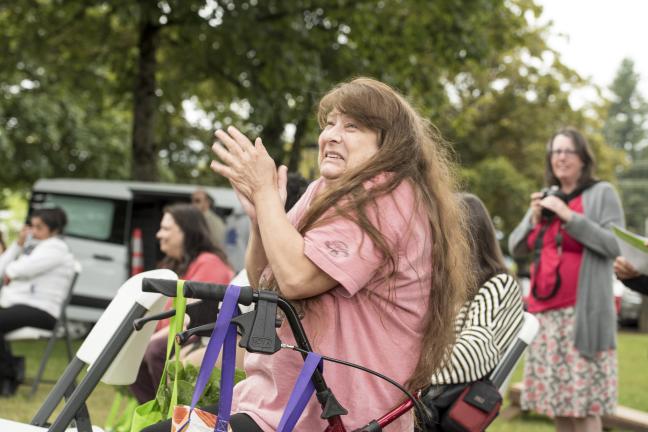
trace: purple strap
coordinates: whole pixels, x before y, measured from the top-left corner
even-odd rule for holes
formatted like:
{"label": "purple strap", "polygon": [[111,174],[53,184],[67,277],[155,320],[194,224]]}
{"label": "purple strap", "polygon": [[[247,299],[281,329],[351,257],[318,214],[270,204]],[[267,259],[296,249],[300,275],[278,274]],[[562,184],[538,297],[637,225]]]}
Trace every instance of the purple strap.
{"label": "purple strap", "polygon": [[[191,408],[192,412],[201,397],[219,355],[221,347],[223,347],[223,354],[220,383],[220,391],[218,417],[218,421],[214,431],[219,432],[226,432],[230,417],[233,391],[236,349],[236,326],[230,323],[231,319],[238,314],[237,305],[240,291],[240,287],[235,285],[229,285],[227,289],[212,333],[203,358],[192,399]],[[180,427],[178,431],[182,431],[189,425],[189,420]]]}
{"label": "purple strap", "polygon": [[315,391],[311,378],[314,372],[322,363],[322,359],[320,355],[312,352],[309,352],[295,384],[288,403],[280,421],[277,432],[288,432],[292,431],[295,425],[302,414],[308,402]]}
{"label": "purple strap", "polygon": [[218,424],[214,431],[221,432],[227,432],[230,419],[233,393],[235,369],[236,347],[237,336],[236,325],[230,324],[228,328],[224,343],[220,382],[219,408],[218,413]]}

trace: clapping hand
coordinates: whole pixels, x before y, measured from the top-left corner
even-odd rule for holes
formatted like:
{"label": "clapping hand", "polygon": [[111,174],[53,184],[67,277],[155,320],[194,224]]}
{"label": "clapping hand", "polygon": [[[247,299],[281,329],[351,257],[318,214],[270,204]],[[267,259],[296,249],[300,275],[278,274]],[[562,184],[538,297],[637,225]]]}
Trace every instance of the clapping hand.
{"label": "clapping hand", "polygon": [[254,144],[235,127],[231,126],[226,131],[218,130],[215,134],[219,141],[215,142],[212,149],[221,161],[213,160],[211,166],[213,171],[228,178],[244,209],[252,221],[256,223],[255,199],[258,194],[267,193],[277,193],[284,204],[286,200],[287,167],[281,166],[277,169],[274,161],[268,153],[260,138],[256,138]]}

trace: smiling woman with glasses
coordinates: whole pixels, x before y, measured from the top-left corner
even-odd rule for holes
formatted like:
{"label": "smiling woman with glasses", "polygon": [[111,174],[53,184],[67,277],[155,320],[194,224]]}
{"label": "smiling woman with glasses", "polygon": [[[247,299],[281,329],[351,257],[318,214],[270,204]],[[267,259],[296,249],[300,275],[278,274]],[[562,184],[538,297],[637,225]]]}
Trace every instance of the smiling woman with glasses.
{"label": "smiling woman with glasses", "polygon": [[555,418],[556,429],[560,431],[601,431],[601,415],[612,414],[616,403],[616,321],[612,285],[612,264],[619,251],[610,226],[624,224],[624,216],[617,193],[609,183],[596,180],[594,176],[595,161],[590,146],[581,133],[572,128],[565,128],[554,134],[548,143],[545,170],[546,190],[531,194],[531,205],[524,218],[509,238],[509,249],[514,256],[531,255],[531,294],[527,300],[529,309],[540,320],[540,333],[530,347],[525,369],[524,388],[521,401],[522,408]]}

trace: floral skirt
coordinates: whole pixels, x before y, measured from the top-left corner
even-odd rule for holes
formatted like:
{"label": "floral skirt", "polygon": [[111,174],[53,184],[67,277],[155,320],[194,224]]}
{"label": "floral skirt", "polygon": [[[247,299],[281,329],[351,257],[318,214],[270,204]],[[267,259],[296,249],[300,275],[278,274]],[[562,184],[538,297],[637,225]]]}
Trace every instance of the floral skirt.
{"label": "floral skirt", "polygon": [[617,398],[617,366],[616,351],[612,349],[600,352],[592,359],[581,356],[574,346],[573,341],[575,318],[574,307],[567,308],[542,312],[535,315],[540,323],[540,332],[527,351],[524,375],[524,387],[521,398],[521,406],[523,410],[529,410],[551,417],[575,417],[600,416],[610,414],[614,411]]}

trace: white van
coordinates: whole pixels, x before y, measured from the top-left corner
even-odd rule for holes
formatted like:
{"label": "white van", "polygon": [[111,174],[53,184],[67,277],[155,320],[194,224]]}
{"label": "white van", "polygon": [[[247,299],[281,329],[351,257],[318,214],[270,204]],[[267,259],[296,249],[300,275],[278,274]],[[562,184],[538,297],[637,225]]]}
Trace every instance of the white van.
{"label": "white van", "polygon": [[[131,276],[132,234],[137,227],[142,230],[144,270],[154,269],[158,261],[163,257],[155,235],[158,230],[164,206],[177,202],[190,202],[192,192],[199,186],[156,183],[121,181],[72,179],[41,179],[33,185],[29,211],[44,204],[52,204],[62,207],[68,215],[68,224],[65,230],[65,240],[75,257],[82,265],[83,269],[76,284],[68,313],[69,319],[83,321],[96,321],[122,284]],[[203,187],[215,202],[214,211],[224,218],[234,212],[241,212],[240,205],[232,189],[221,187]]]}

